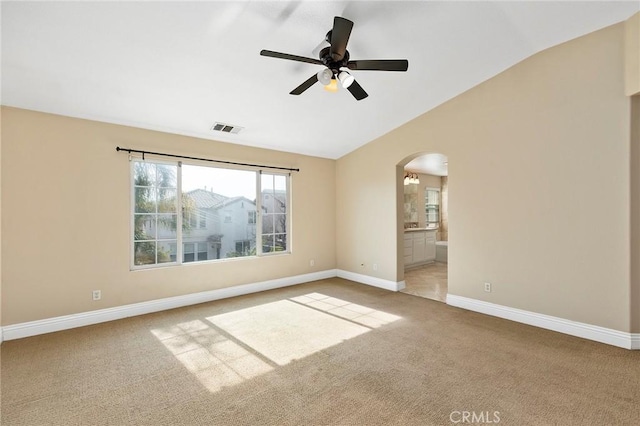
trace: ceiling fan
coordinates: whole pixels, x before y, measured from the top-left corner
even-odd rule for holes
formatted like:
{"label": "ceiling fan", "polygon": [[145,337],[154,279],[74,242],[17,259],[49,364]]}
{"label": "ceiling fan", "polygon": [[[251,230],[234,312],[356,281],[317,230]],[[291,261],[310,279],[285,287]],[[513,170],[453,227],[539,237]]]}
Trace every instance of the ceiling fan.
{"label": "ceiling fan", "polygon": [[408,60],[404,59],[398,60],[350,60],[350,56],[346,48],[354,23],[347,19],[338,16],[334,18],[333,28],[327,33],[325,40],[330,44],[319,52],[319,59],[310,58],[267,50],[262,50],[259,55],[325,66],[323,70],[313,75],[289,93],[293,95],[300,95],[317,82],[329,87],[333,86],[337,91],[337,82],[340,81],[341,85],[349,91],[358,101],[365,98],[369,95],[355,80],[349,71],[353,70],[386,71],[408,71]]}

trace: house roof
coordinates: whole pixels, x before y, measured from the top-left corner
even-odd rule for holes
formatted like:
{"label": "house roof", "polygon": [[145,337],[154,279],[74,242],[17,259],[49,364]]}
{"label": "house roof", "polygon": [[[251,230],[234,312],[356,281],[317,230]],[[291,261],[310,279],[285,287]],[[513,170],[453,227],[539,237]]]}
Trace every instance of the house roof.
{"label": "house roof", "polygon": [[[2,2],[2,104],[10,106],[241,144],[337,159],[490,78],[537,52],[624,20],[640,10],[640,1],[625,1],[414,1],[398,3],[394,1],[212,2]],[[344,88],[331,95],[317,83],[299,97],[288,92],[323,69],[318,65],[264,57],[259,54],[262,48],[315,59],[313,51],[330,29],[335,15],[355,22],[347,47],[352,59],[409,59],[408,72],[352,71],[357,81],[370,95],[358,102]],[[245,128],[237,134],[210,130],[217,121]]]}
{"label": "house roof", "polygon": [[255,205],[255,202],[243,196],[229,197],[210,191],[202,189],[196,189],[184,193],[182,197],[186,196],[193,200],[197,209],[220,209],[240,201],[245,201],[251,204]]}
{"label": "house roof", "polygon": [[218,209],[223,208],[240,201],[245,201],[255,206],[255,202],[243,196],[237,196],[239,197],[226,198],[228,199],[222,201],[217,205],[213,209]]}
{"label": "house roof", "polygon": [[205,209],[207,208],[211,208],[220,204],[229,199],[230,198],[213,192],[202,189],[196,189],[191,191],[185,192],[183,196],[187,196],[192,199],[195,203],[197,208]]}

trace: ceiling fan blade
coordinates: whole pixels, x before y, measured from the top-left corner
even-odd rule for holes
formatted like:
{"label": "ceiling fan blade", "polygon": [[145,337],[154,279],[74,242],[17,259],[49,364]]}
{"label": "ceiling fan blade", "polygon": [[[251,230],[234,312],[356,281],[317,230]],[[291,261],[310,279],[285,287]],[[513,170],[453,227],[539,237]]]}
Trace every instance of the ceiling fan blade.
{"label": "ceiling fan blade", "polygon": [[301,62],[309,63],[319,65],[324,65],[321,60],[299,56],[267,50],[261,50],[260,55],[270,57],[284,59]]}
{"label": "ceiling fan blade", "polygon": [[313,74],[310,78],[294,89],[290,92],[290,94],[295,95],[300,95],[318,81],[317,74]]}
{"label": "ceiling fan blade", "polygon": [[354,60],[347,63],[348,68],[352,70],[361,70],[384,71],[407,71],[408,67],[408,60],[404,59],[400,60]]}
{"label": "ceiling fan blade", "polygon": [[334,19],[334,23],[331,35],[331,43],[330,54],[335,61],[341,60],[345,54],[347,45],[353,26],[353,22],[342,17],[336,16]]}
{"label": "ceiling fan blade", "polygon": [[359,101],[367,97],[368,95],[364,89],[356,82],[358,81],[353,81],[352,84],[346,89]]}

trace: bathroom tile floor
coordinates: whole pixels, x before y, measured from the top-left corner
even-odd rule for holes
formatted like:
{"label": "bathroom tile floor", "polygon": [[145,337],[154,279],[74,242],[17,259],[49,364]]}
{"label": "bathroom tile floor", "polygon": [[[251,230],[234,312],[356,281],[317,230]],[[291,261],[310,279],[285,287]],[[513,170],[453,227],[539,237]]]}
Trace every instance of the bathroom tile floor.
{"label": "bathroom tile floor", "polygon": [[447,263],[436,262],[430,264],[407,270],[404,276],[406,287],[400,292],[434,300],[445,302],[448,288]]}

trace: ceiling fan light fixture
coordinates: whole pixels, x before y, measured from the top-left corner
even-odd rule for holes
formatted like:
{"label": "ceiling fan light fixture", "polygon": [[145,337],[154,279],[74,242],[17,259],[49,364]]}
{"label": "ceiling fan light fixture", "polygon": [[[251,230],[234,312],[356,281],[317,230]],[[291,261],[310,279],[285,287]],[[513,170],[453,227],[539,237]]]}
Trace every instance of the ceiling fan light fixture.
{"label": "ceiling fan light fixture", "polygon": [[329,83],[329,84],[324,86],[324,88],[326,91],[333,92],[337,92],[338,90],[337,78],[332,78]]}
{"label": "ceiling fan light fixture", "polygon": [[345,89],[349,87],[354,81],[355,80],[353,76],[349,73],[346,71],[342,71],[338,74],[338,78]]}
{"label": "ceiling fan light fixture", "polygon": [[301,95],[316,83],[320,82],[328,92],[338,92],[338,79],[345,90],[346,88],[358,102],[368,97],[367,93],[351,74],[350,70],[389,71],[408,71],[408,60],[402,59],[351,60],[347,45],[354,25],[353,21],[336,15],[333,21],[333,26],[327,34],[324,41],[313,50],[318,53],[318,59],[263,49],[259,52],[261,56],[283,59],[322,66],[324,70],[313,74],[306,80],[289,92],[292,95]]}
{"label": "ceiling fan light fixture", "polygon": [[330,69],[326,68],[323,69],[317,73],[317,78],[320,83],[325,86],[329,85],[330,84],[333,77],[333,73]]}

